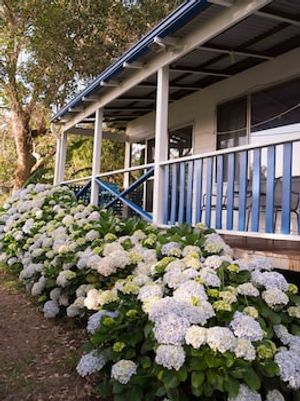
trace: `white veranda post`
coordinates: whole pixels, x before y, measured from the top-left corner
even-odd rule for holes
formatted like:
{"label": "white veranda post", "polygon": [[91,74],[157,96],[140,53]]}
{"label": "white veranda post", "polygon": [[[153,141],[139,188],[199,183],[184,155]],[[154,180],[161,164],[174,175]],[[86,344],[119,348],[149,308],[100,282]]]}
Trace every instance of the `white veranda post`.
{"label": "white veranda post", "polygon": [[65,170],[67,151],[67,134],[66,132],[62,132],[58,138],[57,141],[57,152],[55,164],[55,176],[54,178],[55,184],[59,184],[63,181],[64,181],[65,174]]}
{"label": "white veranda post", "polygon": [[163,224],[163,209],[164,197],[166,196],[164,184],[164,169],[158,164],[161,162],[167,160],[168,152],[168,113],[169,91],[169,66],[165,66],[158,70],[157,77],[157,90],[156,113],[155,140],[154,190],[153,197],[153,224]]}
{"label": "white veranda post", "polygon": [[94,130],[93,151],[92,175],[91,188],[91,194],[90,203],[96,206],[98,205],[99,193],[99,186],[96,181],[96,175],[100,174],[101,162],[101,148],[103,131],[102,127],[103,119],[103,110],[104,109],[100,108],[96,110]]}
{"label": "white veranda post", "polygon": [[61,143],[60,136],[56,136],[56,149],[55,160],[54,175],[54,179],[53,184],[55,185],[59,184],[59,169],[60,157],[60,153]]}
{"label": "white veranda post", "polygon": [[[124,164],[124,169],[128,169],[130,167],[131,151],[131,145],[129,141],[126,141],[125,143],[125,147]],[[124,176],[123,183],[123,187],[124,189],[128,188],[128,187],[130,183],[129,181],[130,181],[129,173],[125,171]]]}

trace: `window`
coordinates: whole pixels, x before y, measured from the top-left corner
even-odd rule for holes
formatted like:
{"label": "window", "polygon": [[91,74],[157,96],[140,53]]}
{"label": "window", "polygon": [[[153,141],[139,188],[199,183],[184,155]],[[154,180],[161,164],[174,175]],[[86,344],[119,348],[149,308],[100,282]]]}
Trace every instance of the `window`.
{"label": "window", "polygon": [[243,97],[229,102],[224,103],[218,106],[217,111],[217,150],[229,148],[243,145],[247,143],[247,98]]}
{"label": "window", "polygon": [[[169,131],[168,157],[170,159],[175,159],[181,157],[192,155],[193,151],[193,125],[189,125]],[[155,137],[147,141],[147,163],[154,163],[155,145]]]}
{"label": "window", "polygon": [[[251,97],[251,132],[257,132],[280,127],[286,127],[292,124],[300,123],[300,110],[299,106],[300,100],[300,80],[298,77],[297,79],[269,88],[263,90],[253,94]],[[283,128],[282,133],[286,131]]]}
{"label": "window", "polygon": [[192,155],[193,151],[193,125],[187,126],[170,131],[169,136],[169,148],[168,155],[170,159],[175,159],[181,157]]}

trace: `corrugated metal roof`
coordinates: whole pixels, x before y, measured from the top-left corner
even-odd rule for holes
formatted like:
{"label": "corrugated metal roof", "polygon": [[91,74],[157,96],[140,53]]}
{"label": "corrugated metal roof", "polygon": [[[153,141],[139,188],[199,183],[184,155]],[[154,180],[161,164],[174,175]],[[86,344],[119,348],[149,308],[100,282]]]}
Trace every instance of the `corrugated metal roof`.
{"label": "corrugated metal roof", "polygon": [[[300,1],[274,0],[269,5],[212,39],[199,49],[194,50],[180,58],[170,66],[170,100],[173,101],[194,92],[196,87],[203,88],[229,76],[245,70],[265,61],[270,57],[275,57],[283,53],[300,46]],[[135,57],[144,62],[151,59],[154,53],[148,46],[155,36],[165,36],[171,33],[174,37],[182,38],[204,22],[212,18],[222,10],[222,6],[208,5],[208,0],[188,1],[165,20],[106,70],[90,85],[54,116],[53,121],[68,113],[68,108],[80,105],[82,97],[94,93],[96,97],[106,93],[110,88],[100,87],[99,82],[120,74],[125,78],[136,72],[133,70],[123,69],[123,62]],[[122,124],[148,112],[142,108],[154,110],[156,87],[155,89],[156,73],[139,85],[135,86],[119,99],[114,99],[104,111],[105,121],[114,121],[123,120]],[[134,107],[140,107],[138,111],[127,112]],[[150,100],[145,104],[145,98]],[[127,113],[121,111],[123,107]]]}

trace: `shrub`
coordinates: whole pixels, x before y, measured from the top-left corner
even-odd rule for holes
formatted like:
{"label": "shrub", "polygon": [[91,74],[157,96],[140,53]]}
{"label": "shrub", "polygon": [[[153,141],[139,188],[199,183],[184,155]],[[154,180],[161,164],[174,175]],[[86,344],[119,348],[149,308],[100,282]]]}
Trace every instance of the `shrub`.
{"label": "shrub", "polygon": [[277,401],[300,400],[300,300],[297,287],[287,282],[284,276],[272,270],[271,264],[265,259],[234,260],[230,249],[218,235],[201,224],[194,227],[184,226],[161,230],[135,219],[121,221],[110,213],[76,203],[74,196],[66,189],[36,186],[22,191],[11,200],[1,215],[2,227],[1,241],[2,258],[13,270],[17,271],[33,295],[38,296],[47,317],[53,317],[66,311],[69,317],[89,315],[87,329],[91,338],[76,369],[81,376],[92,374],[99,375],[97,390],[103,396],[113,394],[114,401],[144,400],[149,401],[194,401]]}

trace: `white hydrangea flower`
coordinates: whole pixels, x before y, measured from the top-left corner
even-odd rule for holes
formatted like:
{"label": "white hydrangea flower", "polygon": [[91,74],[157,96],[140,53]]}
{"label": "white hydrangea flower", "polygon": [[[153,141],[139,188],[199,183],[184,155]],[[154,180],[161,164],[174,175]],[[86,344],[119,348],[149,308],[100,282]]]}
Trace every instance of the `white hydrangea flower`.
{"label": "white hydrangea flower", "polygon": [[293,306],[289,307],[287,311],[288,311],[288,315],[295,318],[300,319],[300,306]]}
{"label": "white hydrangea flower", "polygon": [[207,338],[207,329],[205,328],[193,325],[187,329],[185,337],[185,341],[187,345],[191,345],[193,348],[197,349],[201,347],[202,345],[206,344]]}
{"label": "white hydrangea flower", "polygon": [[259,323],[253,318],[249,316],[237,311],[234,315],[233,319],[230,323],[230,326],[237,337],[247,339],[251,341],[262,341],[264,333]]}
{"label": "white hydrangea flower", "polygon": [[33,285],[31,289],[31,295],[33,296],[37,296],[41,295],[46,285],[47,280],[46,279],[44,276],[41,276],[39,280],[35,283]]}
{"label": "white hydrangea flower", "polygon": [[81,315],[82,311],[82,308],[81,308],[73,303],[74,304],[69,305],[66,310],[67,315],[69,318],[73,318]]}
{"label": "white hydrangea flower", "polygon": [[159,345],[157,349],[156,348],[156,353],[155,362],[159,365],[161,365],[169,370],[174,369],[177,371],[182,367],[185,361],[185,356],[186,358],[185,352],[182,346],[178,345]]}
{"label": "white hydrangea flower", "polygon": [[242,284],[237,287],[237,293],[241,295],[254,297],[258,297],[259,296],[259,292],[258,290],[252,283],[248,282],[243,284]]}
{"label": "white hydrangea flower", "polygon": [[112,366],[111,374],[111,378],[117,381],[122,384],[127,384],[130,380],[132,376],[137,374],[137,366],[133,361],[124,359],[119,361]]}
{"label": "white hydrangea flower", "polygon": [[64,270],[60,272],[56,280],[56,284],[61,287],[64,288],[68,285],[69,281],[76,277],[76,273],[70,270]]}
{"label": "white hydrangea flower", "polygon": [[235,397],[230,397],[229,396],[228,401],[262,401],[261,395],[255,391],[250,389],[249,387],[243,384],[240,385],[240,386],[238,395]]}
{"label": "white hydrangea flower", "polygon": [[58,304],[56,301],[52,300],[50,300],[45,303],[43,307],[43,310],[45,318],[52,318],[56,317],[59,313],[60,309]]}
{"label": "white hydrangea flower", "polygon": [[118,301],[119,299],[116,291],[113,289],[114,290],[109,290],[99,291],[98,301],[98,305],[103,306],[110,303]]}
{"label": "white hydrangea flower", "polygon": [[252,282],[257,286],[266,288],[267,289],[278,289],[283,291],[287,291],[289,285],[287,281],[283,275],[277,272],[261,272],[256,270],[252,272],[251,277]]}
{"label": "white hydrangea flower", "polygon": [[275,325],[273,328],[276,335],[284,345],[288,345],[289,344],[291,339],[291,335],[286,327],[282,325]]}
{"label": "white hydrangea flower", "polygon": [[180,243],[174,242],[170,242],[163,245],[161,251],[162,255],[169,256],[173,256],[174,254],[174,250],[180,251],[178,255],[179,257],[181,253],[181,249],[182,245]]}
{"label": "white hydrangea flower", "polygon": [[192,297],[196,298],[202,301],[207,301],[208,298],[204,288],[203,285],[193,280],[188,280],[180,285],[174,292],[173,295],[176,300],[186,302]]}
{"label": "white hydrangea flower", "polygon": [[256,356],[256,351],[250,340],[243,338],[238,338],[237,341],[236,347],[234,348],[234,352],[237,358],[241,358],[247,361],[251,361],[255,360]]}
{"label": "white hydrangea flower", "polygon": [[148,298],[143,302],[142,307],[143,311],[148,314],[150,313],[150,311],[154,305],[156,303],[160,301],[161,299],[161,297],[151,297],[149,298]]}
{"label": "white hydrangea flower", "polygon": [[298,352],[286,350],[280,350],[274,357],[275,362],[278,364],[280,371],[280,377],[282,381],[286,382],[291,389],[296,390],[300,390],[300,351]]}
{"label": "white hydrangea flower", "polygon": [[104,310],[101,310],[91,315],[88,320],[87,328],[87,332],[91,334],[94,334],[98,328],[100,328],[101,325],[101,321],[102,317],[107,316],[113,318],[117,317],[119,314],[119,312],[117,311],[112,312]]}
{"label": "white hydrangea flower", "polygon": [[232,262],[232,258],[227,256],[223,256],[213,255],[208,257],[207,257],[204,262],[204,266],[207,267],[211,268],[215,270],[216,270],[221,266],[224,261],[231,263]]}
{"label": "white hydrangea flower", "polygon": [[182,256],[185,257],[189,255],[193,255],[195,254],[199,256],[201,255],[201,250],[198,246],[188,245],[186,246],[185,246],[182,252]]}
{"label": "white hydrangea flower", "polygon": [[190,325],[189,321],[185,317],[178,316],[174,313],[171,313],[156,321],[155,322],[155,326],[153,330],[156,339],[158,343],[163,344],[168,344],[179,345],[184,343],[185,334],[187,330]]}
{"label": "white hydrangea flower", "polygon": [[221,236],[215,233],[211,233],[213,234],[209,234],[206,236],[206,240],[204,244],[204,250],[209,253],[216,253],[214,254],[220,253],[224,250],[225,244],[225,243]]}
{"label": "white hydrangea flower", "polygon": [[179,287],[182,284],[186,282],[199,276],[199,272],[191,268],[187,269],[183,271],[182,270],[178,268],[170,270],[165,273],[163,277],[163,281],[169,288],[173,288],[175,289]]}
{"label": "white hydrangea flower", "polygon": [[274,390],[268,391],[266,401],[285,401],[285,399],[283,395],[277,390],[276,389]]}
{"label": "white hydrangea flower", "polygon": [[160,297],[160,299],[163,295],[163,289],[162,285],[151,283],[145,285],[139,289],[139,293],[137,298],[142,302],[143,302],[149,298],[156,297]]}
{"label": "white hydrangea flower", "polygon": [[110,254],[116,251],[124,251],[122,245],[117,242],[113,242],[111,243],[106,243],[104,246],[103,255],[106,256],[110,256]]}
{"label": "white hydrangea flower", "polygon": [[228,328],[216,326],[207,329],[207,343],[212,350],[217,351],[223,353],[227,351],[234,351],[237,341],[232,331]]}
{"label": "white hydrangea flower", "polygon": [[199,273],[199,276],[202,280],[206,286],[213,287],[220,287],[221,283],[220,279],[219,278],[215,272],[216,271],[208,267],[205,267],[201,269]]}
{"label": "white hydrangea flower", "polygon": [[141,230],[137,230],[133,233],[134,234],[132,235],[140,241],[146,238],[147,237],[145,233]]}
{"label": "white hydrangea flower", "polygon": [[288,297],[284,292],[279,289],[275,288],[271,288],[269,289],[268,289],[262,293],[262,297],[269,307],[273,308],[279,305],[287,305],[289,301]]}
{"label": "white hydrangea flower", "polygon": [[102,354],[98,354],[94,351],[89,353],[82,356],[76,368],[77,371],[80,376],[84,377],[88,375],[90,375],[101,370],[105,365],[106,361]]}
{"label": "white hydrangea flower", "polygon": [[87,292],[87,295],[84,301],[84,305],[87,309],[94,310],[98,308],[99,304],[99,291],[96,289],[92,289]]}
{"label": "white hydrangea flower", "polygon": [[99,232],[95,230],[92,230],[88,232],[85,236],[85,238],[86,240],[91,242],[94,241],[100,237],[100,236]]}
{"label": "white hydrangea flower", "polygon": [[57,287],[52,290],[51,291],[49,295],[51,300],[58,301],[59,298],[61,294],[62,289],[58,287]]}

